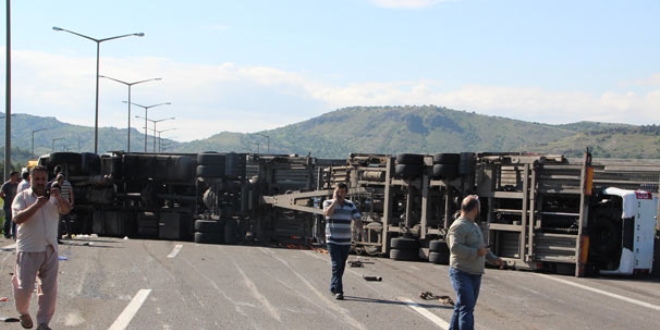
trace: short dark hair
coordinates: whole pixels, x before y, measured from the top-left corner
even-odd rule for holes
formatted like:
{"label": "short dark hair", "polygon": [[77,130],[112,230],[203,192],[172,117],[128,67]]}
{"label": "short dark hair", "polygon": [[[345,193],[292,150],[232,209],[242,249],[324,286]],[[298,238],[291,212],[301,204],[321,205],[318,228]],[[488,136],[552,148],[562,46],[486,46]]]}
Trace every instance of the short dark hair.
{"label": "short dark hair", "polygon": [[341,189],[349,190],[348,189],[348,187],[346,183],[342,182],[336,184],[336,188]]}
{"label": "short dark hair", "polygon": [[10,174],[10,176],[18,175],[19,173],[16,171],[11,171]]}
{"label": "short dark hair", "polygon": [[48,169],[44,166],[42,165],[38,165],[34,167],[33,167],[30,172],[32,175],[35,172],[43,172],[48,173]]}

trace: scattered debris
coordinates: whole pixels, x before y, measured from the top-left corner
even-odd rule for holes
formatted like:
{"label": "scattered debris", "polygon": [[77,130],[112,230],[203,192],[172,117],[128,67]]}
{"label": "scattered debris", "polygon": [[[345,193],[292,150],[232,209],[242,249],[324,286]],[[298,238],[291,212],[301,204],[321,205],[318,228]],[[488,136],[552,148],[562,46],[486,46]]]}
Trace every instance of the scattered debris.
{"label": "scattered debris", "polygon": [[454,302],[450,296],[437,296],[432,293],[428,291],[420,293],[420,298],[427,300],[432,300],[436,299],[441,303],[444,305],[449,306],[455,306]]}
{"label": "scattered debris", "polygon": [[368,275],[364,275],[363,278],[367,281],[382,281],[382,277],[378,276]]}
{"label": "scattered debris", "polygon": [[359,268],[364,267],[364,264],[374,264],[374,262],[365,261],[361,259],[356,260],[348,261],[349,266],[355,268]]}
{"label": "scattered debris", "polygon": [[0,302],[8,302],[9,300],[9,298],[7,297],[0,297]]}

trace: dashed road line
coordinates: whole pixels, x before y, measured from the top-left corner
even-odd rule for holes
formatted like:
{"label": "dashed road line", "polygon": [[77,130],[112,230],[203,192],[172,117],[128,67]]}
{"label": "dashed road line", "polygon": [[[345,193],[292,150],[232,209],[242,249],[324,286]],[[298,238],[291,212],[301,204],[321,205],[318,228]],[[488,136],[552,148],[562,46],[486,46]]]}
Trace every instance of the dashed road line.
{"label": "dashed road line", "polygon": [[142,305],[150,293],[152,289],[141,289],[135,296],[124,310],[110,327],[108,330],[124,330],[128,325]]}
{"label": "dashed road line", "polygon": [[178,244],[177,243],[169,255],[168,254],[167,258],[172,258],[176,257],[177,254],[181,251],[182,247],[182,245]]}

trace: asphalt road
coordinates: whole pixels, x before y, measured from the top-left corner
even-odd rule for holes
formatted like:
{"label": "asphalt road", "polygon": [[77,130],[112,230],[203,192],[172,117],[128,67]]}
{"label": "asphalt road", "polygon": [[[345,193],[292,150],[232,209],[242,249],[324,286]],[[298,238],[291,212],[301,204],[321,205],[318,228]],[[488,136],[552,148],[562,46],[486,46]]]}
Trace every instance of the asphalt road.
{"label": "asphalt road", "polygon": [[[271,247],[206,245],[185,242],[94,237],[82,237],[62,244],[60,268],[58,306],[51,328],[56,329],[396,329],[446,329],[453,309],[436,300],[424,300],[419,297],[420,292],[431,291],[434,295],[453,295],[446,267],[425,262],[407,262],[361,257],[365,267],[348,268],[344,279],[346,299],[338,302],[328,291],[330,268],[329,256],[321,251]],[[587,278],[489,269],[483,279],[481,293],[475,313],[477,329],[657,329],[660,322],[660,281],[649,278]],[[15,316],[10,281],[15,255],[9,241],[2,238],[0,254],[0,296],[9,296],[10,302],[0,302],[0,316]],[[363,275],[382,276],[381,282],[364,281]],[[1,329],[21,329],[19,323],[0,324]],[[36,297],[32,304],[32,315],[36,314]]]}

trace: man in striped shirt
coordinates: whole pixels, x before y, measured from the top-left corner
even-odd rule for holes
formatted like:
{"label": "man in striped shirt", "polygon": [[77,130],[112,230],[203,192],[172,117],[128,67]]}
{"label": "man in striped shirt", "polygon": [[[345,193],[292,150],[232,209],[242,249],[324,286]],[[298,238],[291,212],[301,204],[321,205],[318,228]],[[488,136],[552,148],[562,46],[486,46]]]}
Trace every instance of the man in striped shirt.
{"label": "man in striped shirt", "polygon": [[[61,196],[65,199],[70,203],[71,208],[73,208],[74,202],[74,195],[72,186],[70,182],[66,179],[62,173],[58,173],[56,177],[56,181],[59,184],[61,192]],[[67,235],[67,238],[72,239],[72,221],[73,221],[71,213],[69,213],[60,215],[60,221],[58,227],[58,243],[62,244],[61,243],[60,239],[62,236],[63,231],[61,227],[63,222]]]}
{"label": "man in striped shirt", "polygon": [[354,203],[345,199],[348,191],[348,186],[344,183],[338,183],[334,190],[333,199],[324,201],[323,206],[323,210],[326,217],[326,238],[328,250],[331,258],[332,268],[332,276],[330,286],[330,291],[334,294],[336,299],[341,300],[344,298],[342,277],[345,269],[345,265],[349,255],[352,241],[351,224],[352,220],[355,220],[356,228],[361,232],[362,225],[361,216]]}

